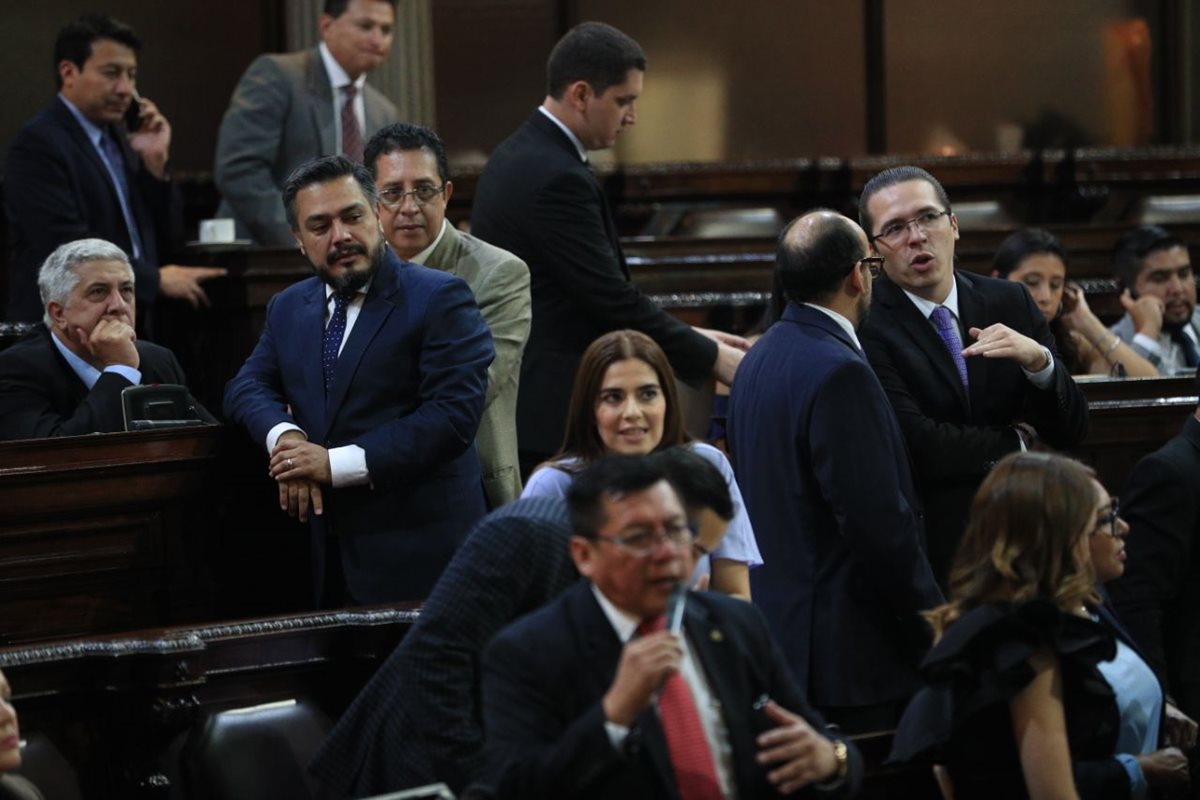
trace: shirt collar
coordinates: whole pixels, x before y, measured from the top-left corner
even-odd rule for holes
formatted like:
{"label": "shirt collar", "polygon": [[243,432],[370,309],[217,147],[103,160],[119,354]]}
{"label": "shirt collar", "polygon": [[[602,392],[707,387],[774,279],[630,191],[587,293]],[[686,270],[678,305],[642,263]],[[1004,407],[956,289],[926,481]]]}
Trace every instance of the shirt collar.
{"label": "shirt collar", "polygon": [[83,129],[89,140],[95,147],[99,147],[101,138],[104,134],[104,130],[86,117],[83,114],[77,107],[61,93],[57,96],[71,113]]}
{"label": "shirt collar", "polygon": [[449,223],[444,217],[443,224],[439,231],[438,235],[432,243],[413,257],[407,260],[413,263],[424,265],[426,260],[438,246],[444,237]]}
{"label": "shirt collar", "polygon": [[830,317],[836,323],[846,332],[856,347],[861,351],[862,348],[855,331],[853,325],[850,320],[839,313],[829,308],[811,303],[804,303],[804,305],[819,311]]}
{"label": "shirt collar", "polygon": [[64,344],[52,330],[49,337],[71,368],[90,391],[101,376],[101,372],[69,349]]}
{"label": "shirt collar", "polygon": [[957,298],[957,280],[955,279],[947,296],[942,303],[935,303],[914,294],[905,289],[903,291],[927,320],[931,317],[932,313],[939,305],[948,309],[953,315],[956,320],[960,320]]}
{"label": "shirt collar", "polygon": [[543,106],[539,106],[538,110],[550,120],[566,135],[577,151],[582,162],[587,163],[587,152],[579,138],[560,120]]}
{"label": "shirt collar", "polygon": [[633,615],[628,614],[615,606],[593,583],[591,589],[605,616],[612,626],[619,640],[623,643],[627,642],[634,634],[641,620]]}
{"label": "shirt collar", "polygon": [[[373,278],[367,282],[367,283],[355,290],[355,299],[366,294],[371,285]],[[334,294],[334,290],[327,282],[325,285],[325,294],[326,302],[328,305],[329,298]]]}
{"label": "shirt collar", "polygon": [[335,99],[344,85],[352,83],[360,93],[367,77],[365,73],[352,81],[346,72],[333,56],[326,44],[322,42],[318,47],[324,66],[334,92]]}

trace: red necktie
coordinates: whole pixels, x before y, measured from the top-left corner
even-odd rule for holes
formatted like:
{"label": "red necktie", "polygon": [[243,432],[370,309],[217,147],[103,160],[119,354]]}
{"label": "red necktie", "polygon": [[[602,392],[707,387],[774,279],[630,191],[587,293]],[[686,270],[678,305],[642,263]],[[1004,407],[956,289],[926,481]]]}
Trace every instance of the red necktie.
{"label": "red necktie", "polygon": [[[724,798],[716,772],[712,756],[691,691],[683,677],[677,672],[667,678],[659,692],[658,709],[681,800],[720,800]],[[665,616],[641,622],[637,630],[639,636],[665,629]]]}
{"label": "red necktie", "polygon": [[363,146],[362,135],[354,108],[354,101],[357,90],[354,84],[348,84],[342,87],[346,99],[341,111],[342,153],[349,158],[361,163],[363,159]]}

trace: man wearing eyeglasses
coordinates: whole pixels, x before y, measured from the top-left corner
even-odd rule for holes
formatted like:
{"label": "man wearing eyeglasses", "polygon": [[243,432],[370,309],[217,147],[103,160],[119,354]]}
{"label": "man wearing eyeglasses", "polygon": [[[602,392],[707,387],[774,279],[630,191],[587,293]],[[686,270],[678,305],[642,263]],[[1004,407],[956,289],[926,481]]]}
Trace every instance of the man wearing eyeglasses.
{"label": "man wearing eyeglasses", "polygon": [[991,466],[1006,453],[1025,449],[1038,440],[1060,449],[1079,443],[1087,433],[1087,403],[1060,359],[1044,318],[1023,285],[959,271],[954,269],[954,247],[960,231],[942,184],[922,168],[903,166],[882,171],[867,183],[859,199],[859,215],[874,252],[882,257],[886,278],[879,281],[871,304],[870,321],[861,331],[865,351],[891,401],[907,441],[924,502],[930,562],[943,585],[964,527],[970,500]]}
{"label": "man wearing eyeglasses", "polygon": [[717,594],[680,591],[692,569],[692,536],[682,507],[660,464],[645,456],[617,456],[600,461],[576,477],[567,494],[572,527],[570,555],[584,578],[551,603],[500,632],[484,653],[482,698],[489,776],[496,798],[684,798],[769,797],[819,785],[832,796],[852,796],[861,780],[861,760],[853,745],[832,733],[795,685],[759,611],[751,604]]}
{"label": "man wearing eyeglasses", "polygon": [[735,470],[765,563],[750,573],[754,599],[763,611],[806,698],[826,717],[851,734],[892,728],[919,685],[917,666],[931,642],[920,613],[943,602],[926,556],[920,508],[900,427],[882,388],[863,353],[855,331],[867,315],[881,258],[871,255],[863,229],[844,216],[822,209],[793,220],[780,236],[776,268],[788,301],[781,318],[746,355],[731,392],[728,434]]}
{"label": "man wearing eyeglasses", "polygon": [[511,253],[453,228],[444,215],[453,190],[444,145],[436,133],[422,126],[400,123],[384,128],[372,137],[365,150],[365,164],[374,176],[379,200],[379,215],[386,239],[400,258],[456,275],[467,282],[491,331],[496,356],[488,370],[488,393],[476,440],[490,509],[494,509],[520,496],[521,484],[517,453],[516,408],[520,365],[531,321],[529,271],[525,263]]}

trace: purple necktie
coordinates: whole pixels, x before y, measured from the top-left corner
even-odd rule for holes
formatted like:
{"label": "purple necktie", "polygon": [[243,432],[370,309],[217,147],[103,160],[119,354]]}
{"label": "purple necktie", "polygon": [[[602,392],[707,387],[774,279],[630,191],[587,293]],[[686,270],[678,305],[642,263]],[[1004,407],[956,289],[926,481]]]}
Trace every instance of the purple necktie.
{"label": "purple necktie", "polygon": [[354,101],[357,91],[355,84],[348,84],[341,87],[346,98],[341,110],[342,153],[349,158],[360,163],[363,161],[363,144],[362,135],[354,108]]}
{"label": "purple necktie", "polygon": [[956,324],[953,316],[949,310],[943,306],[938,306],[933,311],[930,317],[935,326],[939,336],[952,357],[964,388],[969,388],[965,360],[962,354],[962,348],[958,333],[954,328]]}

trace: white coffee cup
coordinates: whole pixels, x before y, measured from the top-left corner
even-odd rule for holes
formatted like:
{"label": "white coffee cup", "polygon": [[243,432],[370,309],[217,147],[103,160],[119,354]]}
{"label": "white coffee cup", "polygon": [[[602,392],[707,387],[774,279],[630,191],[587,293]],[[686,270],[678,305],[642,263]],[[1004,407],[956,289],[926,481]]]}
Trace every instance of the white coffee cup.
{"label": "white coffee cup", "polygon": [[199,227],[199,241],[204,244],[233,243],[236,237],[235,222],[232,218],[215,218],[201,221]]}

